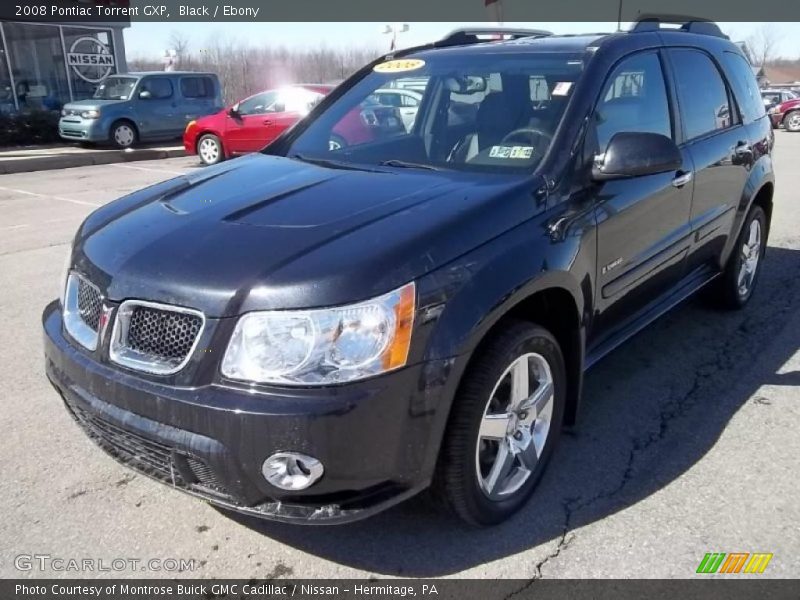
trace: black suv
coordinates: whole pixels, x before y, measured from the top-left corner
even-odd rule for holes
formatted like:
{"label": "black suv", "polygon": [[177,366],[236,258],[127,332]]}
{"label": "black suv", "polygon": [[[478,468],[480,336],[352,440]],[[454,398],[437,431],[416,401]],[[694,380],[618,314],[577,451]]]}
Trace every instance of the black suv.
{"label": "black suv", "polygon": [[[262,517],[293,522],[343,522],[373,514],[431,486],[443,503],[468,522],[490,525],[506,519],[532,495],[563,427],[576,421],[584,372],[607,353],[707,283],[724,307],[741,308],[752,295],[768,235],[773,198],[772,131],[749,63],[711,22],[691,22],[671,30],[652,18],[621,34],[575,36],[518,31],[492,42],[463,29],[439,42],[382,57],[339,86],[309,116],[259,153],[154,185],[104,206],[87,218],[76,234],[60,298],[43,315],[47,374],[82,428],[108,452],[141,472],[215,504]],[[377,90],[410,89],[418,102],[389,106],[371,101]]]}

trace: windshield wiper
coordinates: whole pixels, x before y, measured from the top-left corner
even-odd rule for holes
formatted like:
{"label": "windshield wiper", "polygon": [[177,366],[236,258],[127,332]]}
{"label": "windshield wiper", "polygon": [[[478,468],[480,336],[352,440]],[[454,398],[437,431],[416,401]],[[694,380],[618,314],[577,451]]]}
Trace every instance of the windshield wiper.
{"label": "windshield wiper", "polygon": [[380,166],[385,166],[403,168],[409,168],[429,170],[439,171],[443,170],[441,168],[427,164],[405,161],[397,159],[390,159],[379,162]]}
{"label": "windshield wiper", "polygon": [[344,162],[321,158],[304,156],[300,154],[293,154],[287,158],[289,158],[316,165],[334,169],[352,170],[370,172],[379,172],[384,173],[387,171],[374,170],[363,166],[359,166]]}

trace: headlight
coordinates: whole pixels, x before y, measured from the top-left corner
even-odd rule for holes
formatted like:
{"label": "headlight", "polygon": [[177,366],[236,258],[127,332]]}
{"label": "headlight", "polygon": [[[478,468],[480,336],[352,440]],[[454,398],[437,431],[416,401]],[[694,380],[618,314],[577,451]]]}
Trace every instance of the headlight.
{"label": "headlight", "polygon": [[98,110],[89,110],[81,112],[81,116],[82,118],[91,119],[99,118],[100,116],[100,111]]}
{"label": "headlight", "polygon": [[196,120],[192,120],[188,122],[186,126],[185,131],[187,131],[196,124]]}
{"label": "headlight", "polygon": [[768,110],[768,113],[773,114],[777,113],[778,111],[778,107],[776,106],[772,107]]}
{"label": "headlight", "polygon": [[408,356],[415,309],[415,287],[413,282],[383,296],[358,304],[336,308],[295,311],[270,311],[249,313],[242,316],[235,327],[221,366],[222,375],[233,379],[257,382],[302,385],[322,385],[352,381],[376,375],[404,366]]}
{"label": "headlight", "polygon": [[62,108],[61,112],[61,116],[67,116],[67,110]]}

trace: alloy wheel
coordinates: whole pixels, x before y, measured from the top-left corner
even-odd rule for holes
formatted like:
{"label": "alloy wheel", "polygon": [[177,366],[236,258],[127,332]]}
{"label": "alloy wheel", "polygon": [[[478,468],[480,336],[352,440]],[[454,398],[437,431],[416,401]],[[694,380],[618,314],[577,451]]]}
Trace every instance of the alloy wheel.
{"label": "alloy wheel", "polygon": [[502,500],[520,489],[530,477],[541,457],[547,441],[553,415],[554,401],[554,388],[552,372],[547,360],[541,354],[529,353],[516,359],[499,378],[487,402],[480,425],[476,449],[476,473],[481,490],[490,500]]}
{"label": "alloy wheel", "polygon": [[213,164],[219,159],[220,151],[219,147],[215,140],[210,138],[206,138],[201,141],[199,147],[199,153],[204,162],[208,164]]}
{"label": "alloy wheel", "polygon": [[747,296],[751,289],[757,270],[760,258],[761,250],[761,225],[758,219],[753,219],[750,225],[748,237],[744,243],[741,250],[741,263],[737,280],[738,292],[741,297]]}

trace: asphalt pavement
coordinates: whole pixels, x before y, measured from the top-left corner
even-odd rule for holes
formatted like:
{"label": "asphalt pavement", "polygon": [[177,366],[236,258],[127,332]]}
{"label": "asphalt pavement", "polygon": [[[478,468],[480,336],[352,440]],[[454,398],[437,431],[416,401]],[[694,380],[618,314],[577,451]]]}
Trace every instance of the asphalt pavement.
{"label": "asphalt pavement", "polygon": [[[95,447],[71,420],[44,376],[40,319],[42,308],[55,296],[69,241],[81,221],[96,207],[133,190],[199,168],[195,158],[179,158],[0,176],[0,333],[2,394],[0,398],[0,541],[0,577],[284,577],[449,576],[500,578],[623,577],[691,577],[706,552],[768,552],[774,555],[762,577],[800,577],[800,223],[800,134],[777,132],[776,169],[778,179],[772,230],[758,288],[747,310],[731,313],[712,310],[700,299],[690,300],[598,364],[588,376],[579,428],[564,436],[537,493],[527,507],[506,525],[478,531],[435,513],[423,496],[366,521],[337,527],[305,527],[276,524],[227,514],[121,467]],[[95,569],[120,558],[142,561],[119,571],[71,571],[51,559],[92,559]],[[164,559],[192,560],[183,573],[165,572]],[[25,560],[32,555],[48,555],[50,559]]]}

